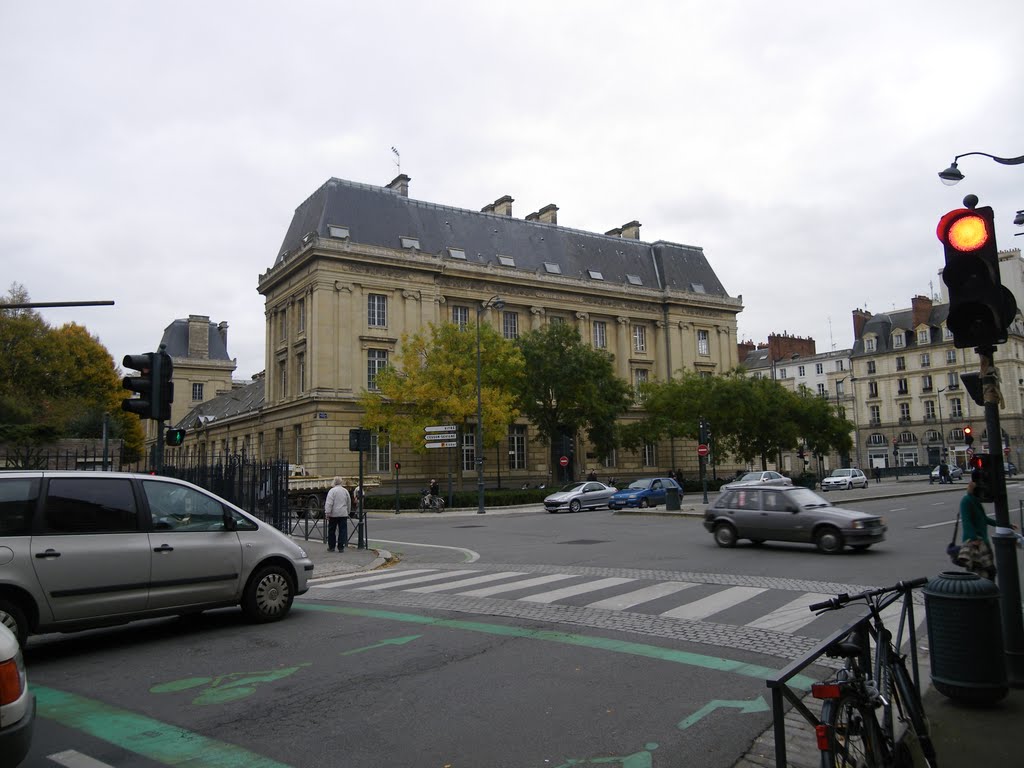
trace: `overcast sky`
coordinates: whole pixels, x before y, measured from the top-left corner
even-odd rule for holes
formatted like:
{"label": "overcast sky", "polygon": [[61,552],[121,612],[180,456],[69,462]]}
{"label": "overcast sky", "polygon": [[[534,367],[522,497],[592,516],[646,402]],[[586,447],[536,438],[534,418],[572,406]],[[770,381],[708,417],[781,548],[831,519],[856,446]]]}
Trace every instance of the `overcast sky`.
{"label": "overcast sky", "polygon": [[67,2],[0,0],[0,293],[21,282],[34,301],[115,300],[116,306],[43,311],[49,323],[80,322],[99,338],[115,358],[155,349],[167,324],[196,313],[227,324],[238,379],[264,369],[264,306],[256,282],[274,261],[295,208],[331,176],[383,186],[398,173],[391,147],[398,148],[413,198],[475,210],[508,193],[518,218],[555,202],[560,225],[601,233],[637,218],[643,238],[701,246],[730,295],[743,297],[738,336],[763,342],[771,332],[814,337],[819,352],[852,346],[852,309],[880,312],[909,307],[912,296],[938,294],[942,252],[934,233],[938,218],[972,192],[995,208],[1000,247],[1021,247],[1011,220],[1024,203],[1024,166],[1004,166],[982,156],[961,159],[965,182],[946,188],[936,176],[958,154],[979,151],[1005,157],[1024,154],[1023,5],[1019,0],[812,1],[520,2],[189,2]]}

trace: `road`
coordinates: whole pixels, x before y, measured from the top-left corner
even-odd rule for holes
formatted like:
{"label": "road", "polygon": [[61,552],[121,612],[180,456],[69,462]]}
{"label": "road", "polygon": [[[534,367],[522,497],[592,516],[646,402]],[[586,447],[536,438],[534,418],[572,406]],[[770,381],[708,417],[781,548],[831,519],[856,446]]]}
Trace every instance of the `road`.
{"label": "road", "polygon": [[[697,519],[615,515],[609,513],[489,515],[455,518],[421,515],[374,518],[371,539],[402,556],[399,566],[368,574],[319,580],[284,622],[260,627],[245,624],[237,611],[213,611],[194,621],[164,620],[93,632],[33,639],[27,653],[31,681],[40,695],[41,724],[28,768],[174,765],[190,759],[189,766],[466,766],[554,768],[581,765],[732,767],[770,722],[764,679],[853,617],[835,614],[814,618],[805,605],[836,592],[935,573],[947,567],[943,555],[963,486],[944,494],[856,502],[856,508],[882,513],[889,523],[888,541],[866,552],[824,556],[809,547],[771,544],[719,549]],[[1012,485],[1011,508],[1016,509],[1020,492]],[[832,498],[858,498],[852,491]]]}

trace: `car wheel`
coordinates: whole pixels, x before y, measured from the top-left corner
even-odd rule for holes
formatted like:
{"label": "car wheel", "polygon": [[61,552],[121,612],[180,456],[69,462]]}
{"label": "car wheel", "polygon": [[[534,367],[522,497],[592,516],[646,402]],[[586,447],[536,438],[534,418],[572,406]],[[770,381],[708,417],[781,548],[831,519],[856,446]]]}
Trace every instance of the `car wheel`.
{"label": "car wheel", "polygon": [[639,507],[643,509],[648,507],[649,503],[648,499],[644,498],[639,501]]}
{"label": "car wheel", "polygon": [[574,499],[570,502],[569,507],[570,511],[575,513],[581,511],[582,506],[580,501],[578,499]]}
{"label": "car wheel", "polygon": [[246,616],[254,622],[263,623],[279,620],[289,612],[294,598],[295,591],[291,575],[284,567],[276,565],[268,565],[260,569],[251,576],[244,592],[241,604]]}
{"label": "car wheel", "polygon": [[716,544],[721,547],[726,548],[731,548],[735,546],[737,539],[737,534],[735,529],[730,523],[721,523],[714,528],[714,537]]}
{"label": "car wheel", "polygon": [[26,643],[29,632],[28,621],[26,613],[19,604],[7,598],[0,598],[0,622],[10,630],[17,638],[20,646],[24,647]]}
{"label": "car wheel", "polygon": [[842,551],[844,544],[841,533],[835,528],[830,526],[825,526],[818,531],[815,537],[815,544],[820,551],[827,554],[834,554]]}
{"label": "car wheel", "polygon": [[847,491],[852,490],[853,486],[851,481],[848,481],[846,488]]}

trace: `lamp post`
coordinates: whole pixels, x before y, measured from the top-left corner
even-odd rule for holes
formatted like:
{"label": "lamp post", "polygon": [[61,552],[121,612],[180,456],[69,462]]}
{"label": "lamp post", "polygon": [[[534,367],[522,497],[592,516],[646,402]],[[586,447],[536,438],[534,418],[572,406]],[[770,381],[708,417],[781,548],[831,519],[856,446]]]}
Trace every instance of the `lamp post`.
{"label": "lamp post", "polygon": [[970,152],[955,156],[954,160],[948,168],[938,173],[939,177],[945,185],[951,186],[956,184],[965,178],[958,168],[957,161],[962,157],[974,155],[979,155],[988,157],[998,163],[1006,165],[1015,165],[1024,164],[1024,155],[1014,158],[1003,158],[982,152]]}
{"label": "lamp post", "polygon": [[937,397],[938,413],[940,432],[941,448],[940,463],[944,461],[948,464],[947,451],[945,441],[944,429],[941,402],[941,395],[947,390],[946,386],[937,390]]}
{"label": "lamp post", "polygon": [[499,310],[504,307],[504,301],[496,294],[476,308],[476,384],[477,406],[477,418],[475,446],[475,460],[477,467],[478,489],[478,514],[485,514],[484,476],[483,467],[483,431],[481,381],[481,351],[480,316],[484,310],[492,307]]}

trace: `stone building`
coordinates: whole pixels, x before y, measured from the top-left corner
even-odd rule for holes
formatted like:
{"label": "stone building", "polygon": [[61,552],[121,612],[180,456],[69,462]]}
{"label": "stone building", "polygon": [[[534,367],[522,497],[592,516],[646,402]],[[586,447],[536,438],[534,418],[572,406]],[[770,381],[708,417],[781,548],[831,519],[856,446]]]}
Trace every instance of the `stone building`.
{"label": "stone building", "polygon": [[[699,247],[640,240],[638,220],[599,234],[559,226],[554,203],[521,219],[512,215],[513,198],[505,195],[475,211],[409,198],[409,176],[400,175],[384,188],[332,178],[299,205],[271,267],[259,276],[258,290],[266,299],[266,377],[190,412],[181,423],[190,430],[184,450],[210,455],[248,451],[252,456],[284,458],[320,475],[353,473],[358,456],[348,449],[348,430],[360,426],[359,394],[374,389],[376,372],[394,358],[403,337],[444,321],[472,327],[478,317],[510,339],[550,322],[572,323],[588,342],[613,354],[618,375],[634,384],[687,370],[716,375],[737,366],[736,319],[743,297],[730,297]],[[393,445],[375,433],[366,472],[390,475],[394,462],[401,462],[403,478],[445,474],[450,464],[457,476],[475,477],[474,424],[467,424],[456,450],[424,452],[415,446]],[[509,426],[507,437],[485,463],[488,484],[547,481],[552,471],[550,452],[535,442],[532,426],[523,421]],[[696,467],[695,446],[666,441],[606,458],[602,468],[589,445],[576,445],[574,477],[592,468],[617,476]],[[502,309],[480,309],[494,295],[504,300]]]}

